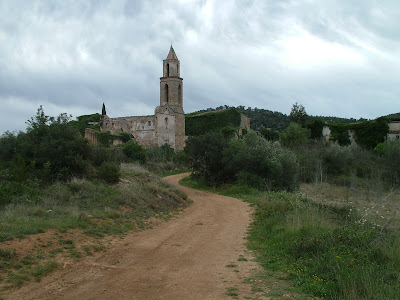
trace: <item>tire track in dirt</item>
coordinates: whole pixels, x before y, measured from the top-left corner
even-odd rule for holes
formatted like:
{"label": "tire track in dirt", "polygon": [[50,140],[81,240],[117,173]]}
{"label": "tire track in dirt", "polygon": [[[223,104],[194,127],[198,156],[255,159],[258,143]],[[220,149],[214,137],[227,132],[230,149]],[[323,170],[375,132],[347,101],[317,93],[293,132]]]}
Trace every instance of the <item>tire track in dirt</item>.
{"label": "tire track in dirt", "polygon": [[[252,210],[248,204],[237,199],[182,187],[190,199],[195,202],[174,218],[155,227],[141,232],[128,234],[123,240],[117,240],[106,252],[82,259],[77,263],[64,265],[38,283],[30,283],[20,289],[5,295],[5,299],[232,299],[227,293],[227,288],[236,288],[240,299],[258,296],[251,293],[251,286],[242,282],[245,278],[250,276],[259,268],[245,247],[246,231],[250,223]],[[175,184],[189,174],[180,174],[165,178],[170,182]],[[248,261],[238,261],[239,256],[245,257]]]}

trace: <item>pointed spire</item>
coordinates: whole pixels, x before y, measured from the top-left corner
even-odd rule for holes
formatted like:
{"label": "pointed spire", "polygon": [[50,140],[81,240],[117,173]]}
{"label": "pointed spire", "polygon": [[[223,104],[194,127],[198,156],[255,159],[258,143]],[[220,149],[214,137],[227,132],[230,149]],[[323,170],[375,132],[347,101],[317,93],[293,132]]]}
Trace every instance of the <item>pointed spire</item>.
{"label": "pointed spire", "polygon": [[172,43],[170,49],[170,50],[168,54],[167,59],[174,59],[178,60],[177,55],[176,55],[174,50],[172,46]]}

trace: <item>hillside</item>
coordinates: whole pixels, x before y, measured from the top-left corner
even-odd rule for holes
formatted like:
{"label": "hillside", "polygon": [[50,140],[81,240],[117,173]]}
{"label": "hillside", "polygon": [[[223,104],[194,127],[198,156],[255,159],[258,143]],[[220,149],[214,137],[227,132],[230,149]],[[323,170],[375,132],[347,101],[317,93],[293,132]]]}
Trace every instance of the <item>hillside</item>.
{"label": "hillside", "polygon": [[[223,105],[216,108],[209,108],[187,115],[193,115],[204,112],[218,111],[230,108],[234,108],[241,113],[249,117],[251,121],[251,129],[259,131],[263,128],[268,128],[272,130],[278,131],[282,131],[290,124],[290,120],[289,116],[280,112],[257,108],[257,107],[254,108],[241,106],[233,107],[227,105]],[[359,122],[368,120],[360,117],[360,119],[335,117],[331,116],[309,116],[311,119],[320,120],[324,122],[331,123],[342,123],[346,124]]]}
{"label": "hillside", "polygon": [[386,117],[391,118],[400,118],[400,111],[399,113],[395,113],[387,115]]}

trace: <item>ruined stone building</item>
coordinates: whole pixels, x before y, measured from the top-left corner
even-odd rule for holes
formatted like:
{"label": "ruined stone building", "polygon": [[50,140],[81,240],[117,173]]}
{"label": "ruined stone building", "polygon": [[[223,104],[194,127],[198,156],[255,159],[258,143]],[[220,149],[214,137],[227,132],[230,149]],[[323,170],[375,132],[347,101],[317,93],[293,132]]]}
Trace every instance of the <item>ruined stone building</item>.
{"label": "ruined stone building", "polygon": [[114,134],[119,134],[123,132],[131,134],[134,140],[146,148],[160,146],[167,144],[176,151],[184,150],[185,142],[185,117],[183,109],[183,80],[180,76],[180,62],[171,44],[167,58],[163,62],[163,75],[160,79],[160,105],[155,108],[155,114],[147,116],[134,116],[114,118],[110,118],[105,114],[101,127],[101,131],[109,131]]}

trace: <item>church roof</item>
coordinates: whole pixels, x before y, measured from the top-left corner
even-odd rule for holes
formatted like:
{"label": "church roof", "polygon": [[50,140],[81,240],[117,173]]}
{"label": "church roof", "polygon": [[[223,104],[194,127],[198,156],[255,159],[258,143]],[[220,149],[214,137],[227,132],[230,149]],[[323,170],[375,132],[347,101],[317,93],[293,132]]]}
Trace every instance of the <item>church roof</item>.
{"label": "church roof", "polygon": [[174,59],[178,60],[177,56],[171,44],[170,50],[168,54],[167,59]]}

